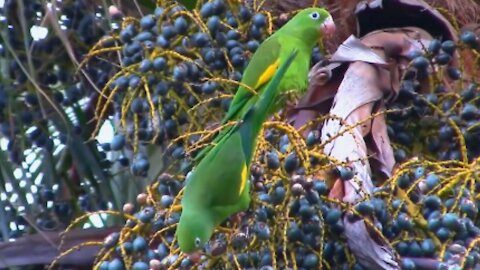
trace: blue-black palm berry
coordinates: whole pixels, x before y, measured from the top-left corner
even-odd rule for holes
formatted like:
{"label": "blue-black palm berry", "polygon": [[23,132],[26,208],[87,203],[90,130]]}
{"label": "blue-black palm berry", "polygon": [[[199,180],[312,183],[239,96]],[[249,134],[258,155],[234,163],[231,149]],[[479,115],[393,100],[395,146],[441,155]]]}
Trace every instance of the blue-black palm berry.
{"label": "blue-black palm berry", "polygon": [[405,258],[404,260],[403,258],[400,264],[402,270],[414,270],[416,269],[416,265],[415,265],[414,261],[408,258]]}
{"label": "blue-black palm berry", "polygon": [[200,48],[205,47],[209,42],[209,38],[207,34],[206,33],[198,32],[200,33],[195,33],[192,37],[192,39],[191,39],[194,46]]}
{"label": "blue-black palm berry", "polygon": [[139,76],[135,75],[131,75],[129,78],[129,87],[133,89],[135,89],[139,86],[141,82],[141,78]]}
{"label": "blue-black palm berry", "polygon": [[163,24],[161,28],[162,36],[166,38],[168,40],[172,39],[177,33],[174,26],[169,24]]}
{"label": "blue-black palm berry", "polygon": [[135,38],[135,40],[140,42],[144,42],[144,45],[146,41],[151,41],[153,38],[153,34],[149,32],[145,31],[144,32],[140,32]]}
{"label": "blue-black palm berry", "polygon": [[467,45],[472,48],[476,48],[478,45],[478,37],[473,32],[469,31],[464,31],[466,32],[462,32],[460,36],[460,40]]}
{"label": "blue-black palm berry", "polygon": [[299,161],[295,153],[290,153],[285,159],[284,166],[285,170],[287,173],[291,173],[296,170],[299,165]]}
{"label": "blue-black palm berry", "polygon": [[145,72],[149,71],[152,67],[152,62],[148,59],[143,59],[145,60],[141,61],[138,69],[139,71],[144,73]]}
{"label": "blue-black palm berry", "polygon": [[122,134],[119,134],[115,135],[110,143],[110,146],[111,150],[115,151],[120,150],[125,146],[125,136]]}
{"label": "blue-black palm berry", "polygon": [[334,208],[330,208],[326,215],[325,220],[326,223],[331,225],[335,224],[340,220],[342,213],[342,211],[338,209]]}
{"label": "blue-black palm berry", "polygon": [[137,98],[139,97],[135,98],[134,98],[131,103],[131,107],[130,108],[133,113],[139,114],[143,113],[145,109],[144,106],[144,100],[141,98]]}
{"label": "blue-black palm berry", "polygon": [[232,29],[227,32],[227,36],[228,40],[236,40],[240,39],[241,35],[237,30]]}
{"label": "blue-black palm berry", "polygon": [[138,176],[146,176],[148,171],[150,167],[150,163],[149,162],[146,158],[140,157],[134,161],[131,168],[132,170],[133,175]]}
{"label": "blue-black palm berry", "polygon": [[431,40],[427,50],[428,50],[429,53],[436,54],[440,51],[442,45],[441,41],[437,39],[432,39],[434,40]]}
{"label": "blue-black palm berry", "polygon": [[258,13],[253,16],[252,21],[255,26],[259,28],[264,27],[265,27],[267,23],[267,19],[265,15],[260,13]]}
{"label": "blue-black palm berry", "polygon": [[146,15],[140,19],[140,25],[143,30],[150,30],[154,25],[155,27],[155,20],[154,16],[150,15]]}
{"label": "blue-black palm berry", "polygon": [[141,222],[146,223],[150,222],[153,217],[154,217],[155,213],[155,209],[152,207],[146,207],[139,213],[138,218]]}
{"label": "blue-black palm berry", "polygon": [[471,120],[475,119],[478,114],[478,110],[476,106],[470,103],[466,103],[463,108],[461,112],[461,117],[466,120]]}
{"label": "blue-black palm berry", "polygon": [[175,81],[180,81],[180,82],[185,80],[188,74],[188,67],[184,64],[179,64],[181,65],[176,65],[173,69],[173,77]]}
{"label": "blue-black palm berry", "polygon": [[434,58],[436,63],[440,65],[444,65],[448,64],[451,60],[452,58],[449,54],[445,53],[441,52],[443,53],[440,53]]}
{"label": "blue-black palm berry", "polygon": [[456,48],[456,44],[452,41],[450,40],[448,40],[443,42],[441,47],[444,52],[450,54],[451,56],[454,52]]}
{"label": "blue-black palm berry", "polygon": [[146,270],[150,269],[149,265],[145,262],[141,261],[138,261],[134,263],[132,267],[132,270]]}
{"label": "blue-black palm berry", "polygon": [[156,40],[156,44],[165,49],[169,47],[170,47],[170,43],[168,39],[164,36],[162,35],[158,35]]}
{"label": "blue-black palm berry", "polygon": [[457,80],[461,78],[462,72],[457,67],[451,66],[447,68],[447,74],[449,78],[453,80]]}
{"label": "blue-black palm berry", "polygon": [[354,173],[352,169],[348,167],[339,167],[341,168],[337,168],[338,173],[341,179],[346,181],[352,179],[354,177]]}
{"label": "blue-black palm berry", "polygon": [[215,12],[215,8],[212,2],[205,2],[207,3],[203,4],[200,10],[200,15],[204,18],[206,18],[213,15]]}
{"label": "blue-black palm berry", "polygon": [[427,58],[423,56],[418,56],[420,57],[416,57],[412,62],[412,65],[419,70],[426,70],[428,68],[429,64],[429,62]]}
{"label": "blue-black palm berry", "polygon": [[114,259],[108,263],[108,270],[124,270],[125,268],[123,262],[118,258],[116,258]]}
{"label": "blue-black palm berry", "polygon": [[145,250],[146,249],[148,245],[147,242],[144,237],[140,236],[138,236],[133,240],[132,244],[133,248],[133,251],[137,252],[141,252]]}
{"label": "blue-black palm berry", "polygon": [[210,81],[206,81],[208,82],[203,83],[201,89],[203,93],[208,95],[213,94],[218,87],[219,86],[218,83]]}
{"label": "blue-black palm berry", "polygon": [[219,22],[221,22],[220,18],[217,16],[211,16],[207,21],[207,26],[210,32],[214,33],[215,32],[220,29],[221,23]]}
{"label": "blue-black palm berry", "polygon": [[174,26],[177,33],[182,34],[186,34],[188,29],[189,24],[187,20],[183,17],[177,17],[174,22]]}

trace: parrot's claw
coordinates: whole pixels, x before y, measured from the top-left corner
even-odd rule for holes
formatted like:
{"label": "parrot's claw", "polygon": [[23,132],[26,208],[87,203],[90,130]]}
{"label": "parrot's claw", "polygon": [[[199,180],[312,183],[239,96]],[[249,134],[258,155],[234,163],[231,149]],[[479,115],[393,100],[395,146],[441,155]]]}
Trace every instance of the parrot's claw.
{"label": "parrot's claw", "polygon": [[193,264],[195,264],[199,263],[202,255],[203,255],[202,251],[197,251],[190,253],[187,255],[190,260]]}
{"label": "parrot's claw", "polygon": [[230,221],[232,223],[232,227],[236,227],[240,225],[242,222],[243,218],[245,215],[245,213],[243,212],[239,212],[231,216]]}
{"label": "parrot's claw", "polygon": [[249,226],[246,226],[245,230],[245,234],[246,238],[249,238],[250,236],[250,230]]}

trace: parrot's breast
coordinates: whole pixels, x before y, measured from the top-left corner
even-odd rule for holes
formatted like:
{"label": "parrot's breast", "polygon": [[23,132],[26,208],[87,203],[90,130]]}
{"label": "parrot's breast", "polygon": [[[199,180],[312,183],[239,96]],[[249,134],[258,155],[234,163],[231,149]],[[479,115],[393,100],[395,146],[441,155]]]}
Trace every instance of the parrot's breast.
{"label": "parrot's breast", "polygon": [[306,90],[308,85],[308,74],[310,65],[311,57],[311,49],[297,40],[290,40],[291,38],[285,41],[285,45],[281,45],[286,47],[281,57],[284,62],[286,58],[291,51],[298,49],[299,52],[296,58],[286,72],[280,84],[280,88],[281,88],[283,92],[292,91],[303,94]]}
{"label": "parrot's breast", "polygon": [[308,68],[305,69],[303,68],[299,69],[290,69],[286,74],[282,82],[284,91],[294,91],[299,93],[303,93],[305,92],[307,88],[308,78]]}

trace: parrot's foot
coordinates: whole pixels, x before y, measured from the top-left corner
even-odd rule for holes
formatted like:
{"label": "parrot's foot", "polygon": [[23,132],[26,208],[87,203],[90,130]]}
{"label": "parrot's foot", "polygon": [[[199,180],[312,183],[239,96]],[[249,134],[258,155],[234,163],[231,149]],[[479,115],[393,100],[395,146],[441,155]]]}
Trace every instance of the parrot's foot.
{"label": "parrot's foot", "polygon": [[201,251],[195,251],[191,253],[190,253],[187,255],[190,261],[194,264],[195,264],[199,263],[203,254],[203,252]]}
{"label": "parrot's foot", "polygon": [[221,232],[229,234],[232,234],[238,231],[238,228],[241,227],[243,216],[244,218],[245,214],[244,212],[241,212],[234,214],[226,221],[228,222],[221,224],[224,226],[219,226],[218,229]]}
{"label": "parrot's foot", "polygon": [[314,66],[310,72],[309,77],[309,79],[315,83],[315,86],[321,86],[325,85],[329,82],[332,77],[332,71],[331,67],[326,66],[331,63],[330,62],[330,61],[326,59],[325,59],[319,62]]}
{"label": "parrot's foot", "polygon": [[216,257],[221,255],[225,253],[227,249],[227,244],[225,240],[226,239],[216,239],[210,246],[209,251],[210,255]]}
{"label": "parrot's foot", "polygon": [[229,220],[231,224],[230,228],[236,228],[240,227],[244,218],[246,214],[245,212],[239,212],[231,216]]}
{"label": "parrot's foot", "polygon": [[332,75],[332,71],[328,68],[320,68],[318,74],[316,75],[317,77],[317,81],[315,81],[321,85],[324,85],[331,79]]}

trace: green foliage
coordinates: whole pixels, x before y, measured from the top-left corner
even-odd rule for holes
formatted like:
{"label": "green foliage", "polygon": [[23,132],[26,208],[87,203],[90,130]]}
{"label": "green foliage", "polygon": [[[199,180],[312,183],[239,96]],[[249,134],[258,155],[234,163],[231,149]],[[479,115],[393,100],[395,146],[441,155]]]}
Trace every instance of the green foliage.
{"label": "green foliage", "polygon": [[178,2],[180,3],[188,9],[190,10],[194,9],[197,4],[197,1],[195,0],[179,0]]}

